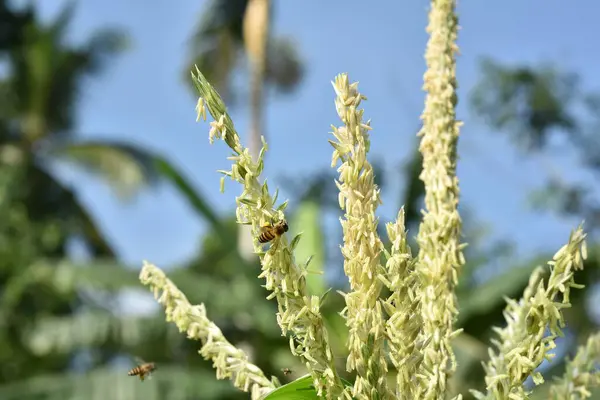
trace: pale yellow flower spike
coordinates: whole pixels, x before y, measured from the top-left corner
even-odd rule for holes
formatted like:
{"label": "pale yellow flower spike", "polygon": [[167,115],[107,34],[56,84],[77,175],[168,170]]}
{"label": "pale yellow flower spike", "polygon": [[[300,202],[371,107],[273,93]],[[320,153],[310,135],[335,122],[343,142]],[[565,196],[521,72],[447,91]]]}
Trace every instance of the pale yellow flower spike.
{"label": "pale yellow flower spike", "polygon": [[[520,301],[510,300],[504,312],[507,324],[505,328],[494,328],[499,337],[493,341],[496,349],[490,351],[490,360],[484,365],[487,393],[472,392],[479,399],[506,399],[523,400],[529,398],[529,394],[524,390],[523,383],[531,375],[535,384],[538,385],[544,382],[542,375],[534,370],[546,359],[550,360],[554,355],[549,353],[555,346],[554,339],[562,334],[561,329],[564,325],[562,309],[570,307],[570,289],[584,287],[574,282],[574,272],[583,268],[583,261],[586,257],[585,235],[581,226],[570,235],[568,243],[559,250],[548,264],[552,270],[546,286],[542,278],[543,269],[539,268],[533,273]],[[573,390],[580,384],[576,379],[568,383]],[[570,371],[576,376],[584,371]],[[557,302],[557,298],[560,293],[562,302]],[[584,362],[581,357],[574,362]]]}
{"label": "pale yellow flower spike", "polygon": [[392,293],[382,304],[389,317],[386,323],[386,334],[389,341],[389,356],[397,371],[396,384],[396,399],[419,399],[424,390],[414,378],[416,368],[422,360],[422,348],[424,343],[419,343],[418,338],[422,325],[422,319],[420,314],[419,291],[418,277],[415,272],[415,260],[412,256],[406,235],[404,210],[402,207],[395,223],[390,223],[386,225],[388,236],[392,245],[390,254],[386,254],[387,261],[385,273],[379,277]]}
{"label": "pale yellow flower spike", "polygon": [[160,269],[145,261],[140,274],[140,279],[143,284],[149,286],[154,293],[155,298],[164,306],[167,321],[173,321],[177,326],[180,332],[186,332],[189,339],[199,340],[203,343],[199,353],[206,359],[211,359],[216,370],[217,379],[229,379],[233,381],[234,386],[246,392],[250,392],[252,400],[257,400],[275,389],[275,384],[265,377],[260,368],[248,361],[248,357],[243,350],[237,348],[228,342],[218,327],[207,318],[205,308],[203,304],[192,306],[184,295],[165,275]]}
{"label": "pale yellow flower spike", "polygon": [[566,371],[563,376],[559,379],[551,386],[550,391],[552,399],[559,400],[585,399],[592,397],[591,389],[600,387],[600,371],[595,367],[600,359],[600,332],[589,337],[585,345],[579,347],[574,359],[567,362]]}
{"label": "pale yellow flower spike", "polygon": [[424,183],[426,192],[425,199],[426,211],[418,232],[419,255],[416,269],[421,285],[421,311],[423,326],[418,342],[424,344],[423,354],[424,358],[416,374],[419,384],[425,391],[419,398],[426,399],[442,399],[447,388],[446,384],[449,377],[455,369],[455,360],[451,345],[451,338],[458,333],[453,331],[453,324],[457,315],[456,302],[454,290],[460,268],[464,264],[463,247],[459,241],[461,229],[461,220],[457,210],[459,195],[458,180],[456,176],[456,152],[460,123],[456,120],[455,109],[457,100],[456,93],[456,44],[458,24],[454,0],[432,0],[427,31],[430,35],[425,56],[427,68],[424,78],[424,88],[427,93],[422,121],[420,150],[423,156],[423,170],[420,177]]}
{"label": "pale yellow flower spike", "polygon": [[[270,293],[268,299],[276,299],[278,306],[277,320],[282,330],[283,335],[291,334],[290,347],[293,354],[300,357],[311,373],[318,394],[327,399],[339,399],[348,396],[335,369],[334,358],[328,342],[328,336],[320,310],[320,300],[318,296],[308,296],[306,286],[306,267],[297,265],[294,259],[292,245],[288,244],[287,239],[284,235],[274,240],[266,253],[255,239],[255,251],[259,256],[262,267],[262,272],[259,277],[265,279],[265,287]],[[263,139],[263,146],[257,161],[253,160],[247,148],[242,147],[239,137],[219,95],[197,69],[192,75],[197,88],[215,122],[211,122],[210,140],[223,139],[235,154],[229,158],[233,163],[230,171],[219,171],[224,175],[241,184],[243,188],[242,194],[236,198],[237,205],[236,215],[238,223],[251,225],[256,238],[264,222],[270,223],[283,219],[286,202],[276,208],[276,195],[272,196],[266,183],[260,184],[259,179],[263,169],[263,161],[266,145]],[[297,243],[298,239],[291,242]]]}
{"label": "pale yellow flower spike", "polygon": [[384,349],[385,325],[381,304],[378,300],[383,283],[377,278],[381,270],[380,257],[383,247],[376,230],[378,221],[375,211],[380,202],[379,189],[374,182],[373,168],[366,158],[369,147],[369,122],[362,122],[363,110],[358,108],[362,100],[366,98],[357,91],[358,82],[350,84],[346,73],[337,76],[333,85],[337,95],[335,102],[337,112],[344,125],[337,128],[333,127],[333,134],[336,140],[330,142],[334,148],[332,159],[343,161],[338,169],[341,178],[336,183],[340,191],[339,196],[340,206],[345,212],[345,218],[341,220],[344,237],[344,244],[341,250],[344,257],[344,270],[349,279],[352,291],[345,295],[346,305],[344,311],[349,329],[347,369],[358,371],[352,395],[358,399],[392,398],[386,382],[387,365]]}

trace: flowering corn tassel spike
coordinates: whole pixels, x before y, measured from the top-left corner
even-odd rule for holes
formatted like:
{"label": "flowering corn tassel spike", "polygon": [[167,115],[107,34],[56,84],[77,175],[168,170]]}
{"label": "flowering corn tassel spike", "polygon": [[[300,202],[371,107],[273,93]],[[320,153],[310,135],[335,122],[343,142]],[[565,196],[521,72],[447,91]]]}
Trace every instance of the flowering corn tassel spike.
{"label": "flowering corn tassel spike", "polygon": [[260,368],[248,361],[248,357],[245,353],[228,342],[218,327],[211,321],[207,317],[204,305],[192,306],[184,295],[165,275],[160,269],[153,265],[145,262],[140,274],[140,279],[143,284],[150,287],[159,303],[165,307],[165,313],[168,321],[173,321],[181,332],[186,332],[189,339],[198,340],[202,342],[200,353],[205,359],[211,359],[216,370],[217,379],[231,379],[235,387],[250,393],[253,400],[257,400],[275,389],[275,384],[266,378]]}
{"label": "flowering corn tassel spike", "polygon": [[386,333],[389,343],[389,356],[397,371],[396,384],[396,399],[411,399],[420,398],[423,389],[414,378],[416,368],[422,360],[421,348],[423,344],[417,342],[422,323],[418,293],[418,278],[414,268],[416,260],[412,257],[411,250],[407,242],[404,207],[399,212],[395,223],[386,224],[388,236],[392,246],[390,254],[386,254],[387,261],[385,273],[379,277],[392,294],[382,304],[389,317],[386,323]]}
{"label": "flowering corn tassel spike", "polygon": [[369,122],[362,122],[363,110],[358,108],[365,97],[357,91],[358,82],[350,84],[346,73],[337,76],[333,85],[337,96],[335,102],[337,112],[344,125],[338,128],[332,127],[335,140],[330,142],[334,148],[332,159],[332,167],[341,159],[339,181],[335,181],[339,190],[339,205],[346,214],[341,221],[344,237],[344,244],[341,250],[344,257],[344,270],[349,279],[352,291],[345,295],[346,306],[344,310],[349,330],[347,370],[357,370],[357,376],[353,390],[353,397],[361,399],[389,398],[391,395],[386,383],[387,364],[384,352],[385,326],[381,304],[379,300],[382,282],[377,278],[381,270],[380,257],[383,246],[376,232],[378,220],[374,212],[380,203],[379,188],[375,185],[373,169],[366,157],[369,150]]}
{"label": "flowering corn tassel spike", "polygon": [[456,17],[454,0],[432,0],[427,31],[430,35],[425,56],[427,68],[424,78],[424,88],[427,93],[422,120],[420,150],[423,156],[423,168],[420,178],[424,182],[426,211],[418,233],[419,254],[416,269],[421,283],[421,311],[423,327],[417,343],[424,343],[423,353],[424,357],[416,375],[420,382],[420,386],[427,389],[420,398],[427,399],[439,399],[444,397],[447,380],[457,366],[450,341],[458,332],[453,331],[453,324],[458,314],[454,289],[457,283],[459,269],[464,264],[463,247],[459,241],[462,223],[457,209],[459,198],[458,180],[456,176],[456,151],[460,123],[456,120],[455,109],[457,101],[456,90],[456,67],[455,54],[458,50],[456,44],[458,22]]}
{"label": "flowering corn tassel spike", "polygon": [[[520,301],[508,300],[508,304],[504,312],[507,324],[505,328],[495,328],[498,338],[493,341],[496,351],[490,349],[490,360],[484,364],[486,375],[487,394],[472,391],[478,399],[526,399],[530,395],[523,389],[523,383],[531,374],[536,385],[543,383],[543,376],[534,370],[546,359],[550,360],[555,355],[548,352],[555,347],[554,339],[562,334],[561,327],[565,327],[561,309],[570,307],[569,297],[571,288],[579,288],[583,287],[574,282],[574,272],[583,268],[583,262],[587,254],[584,234],[581,226],[572,233],[568,243],[559,250],[548,264],[552,269],[546,286],[542,278],[543,269],[539,268],[533,273]],[[562,293],[562,303],[555,302],[558,293]],[[551,334],[546,335],[547,328]]]}
{"label": "flowering corn tassel spike", "polygon": [[[255,251],[259,256],[263,272],[258,276],[266,280],[265,288],[271,292],[267,299],[275,298],[278,305],[277,321],[281,327],[283,335],[290,333],[290,347],[293,354],[301,358],[311,373],[318,394],[328,399],[337,399],[347,395],[334,367],[334,358],[329,345],[327,333],[320,311],[320,300],[318,296],[308,296],[306,286],[306,267],[300,267],[294,262],[293,249],[284,235],[273,240],[268,251],[264,251],[261,244],[254,240]],[[267,148],[263,137],[263,147],[255,163],[248,150],[241,145],[239,136],[220,96],[196,67],[196,74],[192,73],[193,80],[200,94],[197,109],[198,118],[205,118],[207,108],[214,119],[209,135],[211,143],[217,138],[224,140],[234,153],[229,159],[233,161],[230,171],[219,171],[225,176],[241,184],[243,188],[242,194],[236,198],[236,215],[238,223],[252,226],[254,237],[258,236],[263,224],[285,219],[284,212],[287,202],[275,208],[276,196],[271,196],[266,181],[260,185],[259,178],[264,167],[263,158]],[[297,243],[297,237],[292,243]]]}
{"label": "flowering corn tassel spike", "polygon": [[600,387],[600,371],[596,366],[600,358],[600,332],[589,337],[586,344],[579,347],[574,359],[567,362],[566,367],[566,371],[561,379],[557,379],[550,389],[550,393],[553,399],[558,400],[586,399],[592,396],[590,389]]}

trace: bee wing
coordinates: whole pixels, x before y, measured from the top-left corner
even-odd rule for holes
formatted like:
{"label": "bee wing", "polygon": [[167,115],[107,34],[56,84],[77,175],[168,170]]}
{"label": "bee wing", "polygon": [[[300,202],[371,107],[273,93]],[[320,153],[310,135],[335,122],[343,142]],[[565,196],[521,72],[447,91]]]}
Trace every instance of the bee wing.
{"label": "bee wing", "polygon": [[136,365],[140,365],[145,363],[145,361],[141,358],[137,356],[134,356],[133,359],[136,364]]}

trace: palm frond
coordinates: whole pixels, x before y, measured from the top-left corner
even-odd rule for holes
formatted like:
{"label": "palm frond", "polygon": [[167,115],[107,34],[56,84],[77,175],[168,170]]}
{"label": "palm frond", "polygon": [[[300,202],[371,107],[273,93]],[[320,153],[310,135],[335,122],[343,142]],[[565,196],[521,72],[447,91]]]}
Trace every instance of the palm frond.
{"label": "palm frond", "polygon": [[88,55],[87,73],[98,73],[107,65],[111,58],[124,51],[128,50],[131,46],[131,42],[125,31],[114,28],[97,30],[83,47],[83,52]]}
{"label": "palm frond", "polygon": [[183,75],[184,81],[195,97],[196,91],[188,76],[196,64],[211,82],[228,104],[233,104],[236,99],[235,93],[230,88],[230,75],[237,66],[240,60],[238,56],[241,50],[243,42],[242,35],[242,25],[248,0],[213,0],[208,5],[199,20],[190,40],[190,54]]}
{"label": "palm frond", "polygon": [[216,89],[228,104],[234,104],[237,98],[230,87],[230,78],[233,71],[238,65],[240,61],[239,53],[241,45],[237,42],[228,31],[222,31],[205,38],[200,44],[196,44],[196,39],[191,46],[190,54],[184,70],[182,76],[186,85],[194,96],[197,92],[190,78],[189,73],[197,66],[210,80]]}
{"label": "palm frond", "polygon": [[135,190],[139,190],[145,186],[155,184],[161,181],[168,183],[186,199],[197,215],[205,219],[218,234],[222,231],[221,223],[216,212],[198,189],[193,187],[187,178],[171,163],[167,159],[141,147],[122,142],[112,141],[90,141],[69,143],[51,150],[51,154],[60,159],[75,163],[83,167],[88,171],[103,178],[109,182],[115,185],[121,195],[132,195]]}
{"label": "palm frond", "polygon": [[288,93],[296,89],[298,85],[302,80],[304,75],[304,66],[297,49],[297,45],[292,39],[285,37],[272,37],[269,40],[265,79],[267,83],[273,84],[276,89],[283,93]]}
{"label": "palm frond", "polygon": [[209,223],[213,230],[221,236],[223,235],[223,224],[216,212],[198,189],[194,188],[186,176],[164,157],[154,156],[154,167],[163,179],[171,184],[188,203],[198,216],[202,217]]}
{"label": "palm frond", "polygon": [[41,260],[34,264],[23,268],[23,273],[15,274],[5,282],[0,298],[0,309],[5,310],[10,309],[18,304],[23,296],[30,287],[41,284],[55,289],[60,293],[71,293],[79,289],[88,288],[106,290],[115,290],[139,286],[137,272],[126,268],[114,261],[100,261],[77,263],[65,260],[59,261]]}
{"label": "palm frond", "polygon": [[87,141],[85,142],[69,142],[54,148],[51,154],[63,160],[74,163],[88,171],[104,179],[113,185],[119,195],[130,196],[144,186],[155,183],[158,177],[154,164],[155,155],[141,147],[122,142],[112,141]]}
{"label": "palm frond", "polygon": [[68,136],[74,124],[74,109],[83,78],[99,72],[106,64],[107,59],[125,48],[127,36],[121,31],[113,29],[98,32],[86,43],[78,47],[65,45],[65,37],[75,9],[75,2],[68,2],[63,8],[56,19],[47,27],[31,20],[24,31],[23,39],[19,46],[14,46],[9,54],[8,61],[10,74],[7,79],[10,84],[10,92],[19,114],[21,134],[33,142],[47,136],[61,137]]}
{"label": "palm frond", "polygon": [[203,13],[195,30],[193,37],[193,41],[195,45],[201,44],[207,37],[223,30],[228,30],[237,41],[242,41],[242,28],[243,20],[248,2],[248,0],[212,0],[208,5],[206,9]]}
{"label": "palm frond", "polygon": [[[190,42],[190,54],[183,74],[186,84],[195,96],[196,91],[189,77],[189,73],[196,65],[230,106],[234,104],[238,97],[230,87],[232,72],[239,66],[242,59],[240,55],[243,49],[243,41],[242,28],[248,0],[212,0],[204,11],[192,35]],[[290,38],[282,37],[270,37],[269,41],[265,80],[282,93],[288,93],[294,90],[302,79],[304,74],[304,68],[295,44]]]}
{"label": "palm frond", "polygon": [[[117,255],[94,220],[93,216],[81,203],[72,189],[63,184],[51,174],[42,166],[38,164],[31,165],[32,171],[37,180],[35,187],[43,190],[44,196],[33,195],[34,198],[43,197],[48,203],[49,193],[55,193],[55,200],[60,204],[60,208],[64,213],[64,217],[72,220],[74,226],[78,227],[78,234],[94,257],[113,258]],[[55,213],[59,212],[55,205],[51,205],[52,210],[45,210]],[[41,207],[35,207],[37,210]]]}
{"label": "palm frond", "polygon": [[34,11],[32,5],[30,4],[18,8],[8,4],[6,0],[0,1],[0,25],[3,28],[0,32],[0,51],[9,51],[15,47],[20,46],[23,40],[24,31],[24,27],[32,22],[34,18]]}

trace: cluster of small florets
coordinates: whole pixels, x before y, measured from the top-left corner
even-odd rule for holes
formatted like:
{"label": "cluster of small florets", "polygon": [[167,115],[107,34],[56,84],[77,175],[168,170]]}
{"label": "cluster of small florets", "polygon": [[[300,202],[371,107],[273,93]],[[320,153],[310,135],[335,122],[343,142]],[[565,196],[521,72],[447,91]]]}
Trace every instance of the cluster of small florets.
{"label": "cluster of small florets", "polygon": [[[427,69],[424,88],[427,92],[420,148],[423,159],[423,170],[420,177],[425,187],[425,211],[417,238],[419,253],[414,257],[407,242],[403,209],[395,221],[386,225],[391,248],[386,250],[377,234],[376,210],[381,201],[372,166],[367,159],[370,146],[370,121],[363,122],[363,110],[358,108],[365,98],[345,74],[338,75],[333,83],[336,94],[335,107],[343,125],[333,128],[332,168],[340,162],[338,184],[340,208],[346,213],[342,219],[344,268],[351,290],[343,295],[347,304],[343,313],[349,331],[347,369],[357,373],[353,387],[345,387],[337,372],[320,308],[320,297],[308,294],[306,288],[307,265],[297,265],[293,252],[301,237],[297,234],[290,242],[281,234],[272,235],[272,244],[266,252],[257,239],[263,226],[285,220],[287,201],[277,206],[277,192],[272,195],[266,182],[260,181],[264,166],[265,142],[256,161],[243,146],[220,96],[197,69],[192,75],[200,96],[196,109],[198,118],[206,119],[207,109],[213,118],[208,140],[222,139],[233,152],[231,169],[222,171],[221,192],[228,177],[242,186],[242,194],[236,198],[237,223],[251,226],[256,253],[259,257],[268,298],[277,300],[278,311],[276,318],[283,335],[289,335],[291,352],[302,360],[311,374],[316,395],[328,399],[442,399],[448,394],[447,382],[457,366],[450,341],[461,332],[452,328],[457,316],[455,289],[461,267],[465,262],[460,241],[461,221],[458,211],[459,188],[456,173],[456,152],[460,123],[456,119],[456,40],[458,27],[454,0],[432,0],[428,29],[430,36],[426,53]],[[536,369],[544,359],[550,359],[555,338],[563,325],[562,309],[568,307],[570,288],[577,288],[573,277],[586,256],[585,235],[580,226],[549,263],[552,272],[546,284],[539,269],[534,272],[522,299],[509,302],[505,312],[507,326],[496,330],[495,348],[485,366],[487,393],[472,392],[479,399],[526,399],[528,395],[522,384],[531,375],[536,385],[544,381]],[[260,369],[249,362],[246,355],[227,341],[217,326],[208,319],[203,305],[193,306],[157,267],[145,263],[140,277],[143,283],[151,287],[160,303],[164,305],[168,321],[172,321],[191,338],[203,342],[200,354],[213,361],[218,377],[232,379],[236,387],[251,393],[254,400],[275,389],[279,382],[268,380]],[[600,373],[594,370],[594,361],[600,354],[600,335],[595,335],[568,366],[565,376],[551,387],[551,393],[562,399],[590,397],[589,386],[600,384]],[[388,381],[387,356],[397,370],[395,388]],[[384,286],[391,292],[385,300],[379,294]],[[561,303],[554,302],[558,294],[563,298]]]}
{"label": "cluster of small florets", "polygon": [[243,350],[237,348],[227,341],[219,328],[207,317],[205,308],[203,304],[192,306],[184,295],[165,275],[161,270],[149,263],[144,263],[140,276],[141,282],[150,287],[159,303],[165,307],[165,313],[168,321],[173,321],[181,332],[186,332],[188,338],[203,342],[199,353],[206,359],[211,359],[216,372],[217,379],[231,379],[236,387],[246,392],[250,392],[253,399],[259,399],[275,388],[275,383],[267,379],[259,368],[250,362]]}

